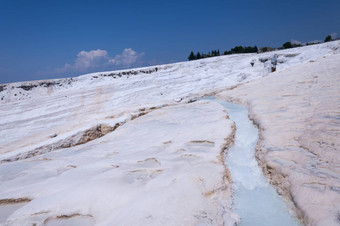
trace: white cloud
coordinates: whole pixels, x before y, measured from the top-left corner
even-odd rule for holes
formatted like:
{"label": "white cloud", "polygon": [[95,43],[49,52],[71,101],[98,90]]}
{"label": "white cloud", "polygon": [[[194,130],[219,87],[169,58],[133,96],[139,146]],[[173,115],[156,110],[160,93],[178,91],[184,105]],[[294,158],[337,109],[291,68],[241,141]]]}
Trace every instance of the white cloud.
{"label": "white cloud", "polygon": [[82,51],[77,54],[77,57],[73,64],[65,63],[64,67],[56,69],[56,72],[84,72],[95,69],[98,70],[102,70],[113,69],[119,66],[125,67],[129,67],[137,63],[141,63],[140,61],[144,53],[139,53],[135,51],[130,48],[126,48],[121,55],[117,55],[110,59],[108,52],[100,49],[88,51]]}
{"label": "white cloud", "polygon": [[117,56],[113,59],[110,59],[109,62],[111,64],[117,65],[130,66],[138,61],[144,54],[145,53],[138,53],[130,48],[126,48],[121,55],[115,55]]}
{"label": "white cloud", "polygon": [[77,54],[77,57],[73,65],[67,64],[65,64],[64,68],[67,72],[68,70],[79,71],[85,71],[92,68],[96,68],[100,66],[101,63],[107,59],[108,55],[107,51],[98,49],[99,50],[93,50],[88,52],[86,51],[82,51]]}

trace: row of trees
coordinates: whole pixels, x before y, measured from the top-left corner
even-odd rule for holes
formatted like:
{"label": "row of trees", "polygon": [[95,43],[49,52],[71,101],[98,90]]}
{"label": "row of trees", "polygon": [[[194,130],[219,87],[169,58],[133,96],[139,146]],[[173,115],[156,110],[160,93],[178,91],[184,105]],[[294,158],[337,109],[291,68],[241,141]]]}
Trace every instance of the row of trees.
{"label": "row of trees", "polygon": [[257,46],[251,47],[252,46],[247,46],[243,47],[241,46],[237,46],[231,49],[232,50],[226,51],[224,53],[224,55],[227,55],[239,53],[257,53],[258,51],[258,50]]}
{"label": "row of trees", "polygon": [[[231,49],[232,50],[226,51],[222,54],[225,55],[226,55],[238,53],[251,53],[258,52],[258,48],[256,46],[252,47],[248,46],[248,47],[237,46]],[[194,60],[196,60],[210,57],[219,56],[221,55],[219,50],[213,50],[207,54],[198,52],[195,55],[193,51],[192,50],[188,58],[189,61]]]}
{"label": "row of trees", "polygon": [[[242,53],[258,53],[259,51],[257,47],[257,46],[252,47],[250,46],[244,46],[246,47],[241,46],[237,46],[227,51],[226,51],[222,54],[225,55],[235,54]],[[221,55],[219,50],[213,50],[207,54],[198,52],[195,55],[193,51],[192,50],[188,58],[190,60],[188,61],[194,60],[201,59],[209,57],[219,56]],[[322,43],[320,42],[308,42],[304,44],[298,43],[286,42],[280,47],[276,49],[287,49],[291,48],[300,47],[304,45],[312,45]],[[271,51],[275,50],[275,48],[267,47],[262,47],[259,52],[264,52]],[[329,35],[325,38],[324,42],[327,42],[335,40],[331,35]]]}
{"label": "row of trees", "polygon": [[213,50],[207,54],[203,53],[197,52],[197,54],[194,54],[194,53],[192,50],[188,58],[190,60],[188,61],[194,60],[206,58],[210,57],[219,56],[220,56],[220,51],[218,50]]}

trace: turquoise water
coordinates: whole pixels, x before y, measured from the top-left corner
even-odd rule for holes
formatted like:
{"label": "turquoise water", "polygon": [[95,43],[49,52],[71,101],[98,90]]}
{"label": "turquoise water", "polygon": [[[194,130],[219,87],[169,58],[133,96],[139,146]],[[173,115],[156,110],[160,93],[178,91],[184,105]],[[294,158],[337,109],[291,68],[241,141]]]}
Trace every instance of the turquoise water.
{"label": "turquoise water", "polygon": [[248,111],[245,107],[228,102],[226,102],[211,97],[205,98],[218,103],[225,107],[231,120],[235,122],[236,128],[235,140],[234,144],[228,151],[226,158],[226,166],[230,171],[233,184],[234,192],[233,211],[241,217],[241,226],[296,226],[300,225],[296,219],[291,215],[282,197],[278,195],[274,188],[267,181],[256,161],[254,153],[256,144],[258,139],[258,130],[248,118]]}

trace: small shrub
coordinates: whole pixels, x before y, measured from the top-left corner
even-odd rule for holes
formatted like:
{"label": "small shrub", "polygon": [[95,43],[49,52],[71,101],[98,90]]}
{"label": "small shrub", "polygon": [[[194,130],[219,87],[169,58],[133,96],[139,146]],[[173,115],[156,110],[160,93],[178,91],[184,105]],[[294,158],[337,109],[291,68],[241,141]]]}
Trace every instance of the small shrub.
{"label": "small shrub", "polygon": [[329,35],[325,38],[324,42],[328,42],[333,40],[331,35]]}

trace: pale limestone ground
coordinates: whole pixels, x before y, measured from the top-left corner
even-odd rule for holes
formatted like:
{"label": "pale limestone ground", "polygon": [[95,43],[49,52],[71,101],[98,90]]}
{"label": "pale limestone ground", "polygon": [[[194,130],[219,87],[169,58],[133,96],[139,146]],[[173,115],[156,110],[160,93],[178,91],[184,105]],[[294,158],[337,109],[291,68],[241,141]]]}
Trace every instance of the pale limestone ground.
{"label": "pale limestone ground", "polygon": [[278,72],[240,86],[234,89],[221,92],[218,97],[243,103],[250,108],[250,116],[260,128],[260,140],[257,147],[256,154],[260,164],[272,183],[277,187],[279,193],[283,194],[290,202],[306,225],[340,225],[340,105],[340,54],[329,54],[322,58]]}
{"label": "pale limestone ground", "polygon": [[238,218],[231,211],[231,202],[230,177],[222,159],[226,146],[231,144],[233,136],[233,122],[228,119],[225,109],[217,103],[205,101],[162,108],[128,122],[102,137],[77,146],[61,149],[20,160],[0,164],[0,213],[0,224],[15,225],[138,225],[232,225]]}
{"label": "pale limestone ground", "polygon": [[[194,61],[113,72],[99,72],[73,78],[13,83],[0,85],[0,161],[24,157],[27,153],[45,146],[62,142],[79,133],[99,125],[115,126],[115,124],[124,122],[145,109],[171,104],[182,103],[194,97],[198,97],[200,93],[206,94],[209,90],[213,92],[253,80],[268,74],[270,61],[273,54],[278,54],[278,71],[309,60],[313,60],[326,54],[340,51],[340,40],[321,44],[259,54],[239,54],[209,58]],[[250,62],[257,61],[252,68]]]}

